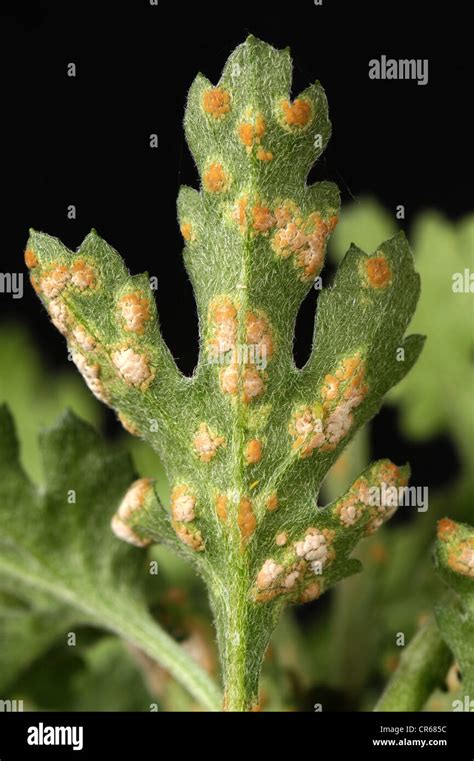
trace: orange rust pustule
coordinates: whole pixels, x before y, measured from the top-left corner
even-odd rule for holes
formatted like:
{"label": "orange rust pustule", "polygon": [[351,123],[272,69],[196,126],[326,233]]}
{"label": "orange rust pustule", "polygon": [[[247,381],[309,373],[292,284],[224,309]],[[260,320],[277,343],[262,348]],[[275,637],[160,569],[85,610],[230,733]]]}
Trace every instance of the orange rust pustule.
{"label": "orange rust pustule", "polygon": [[253,228],[258,232],[267,232],[275,223],[275,219],[269,207],[259,205],[255,205],[252,210],[253,220]]}
{"label": "orange rust pustule", "polygon": [[245,497],[240,500],[239,506],[238,519],[238,523],[243,543],[247,542],[250,538],[255,530],[256,526],[256,518],[253,509],[252,501]]}
{"label": "orange rust pustule", "polygon": [[140,291],[132,293],[128,293],[121,297],[118,303],[119,309],[124,323],[124,327],[126,331],[141,335],[144,333],[146,324],[150,318],[150,304],[147,298]]}
{"label": "orange rust pustule", "polygon": [[228,498],[224,495],[218,495],[216,498],[216,512],[219,518],[223,523],[227,523],[227,514]]}
{"label": "orange rust pustule", "polygon": [[191,223],[187,222],[184,222],[180,227],[180,231],[185,241],[188,242],[192,240],[193,236],[193,231]]}
{"label": "orange rust pustule", "polygon": [[323,265],[327,238],[334,228],[337,222],[337,216],[333,215],[326,220],[322,218],[319,212],[312,212],[304,219],[295,203],[288,200],[274,210],[276,221],[277,230],[272,240],[272,247],[278,257],[285,259],[293,255],[294,265],[298,268],[301,281],[307,281],[313,279],[319,272]]}
{"label": "orange rust pustule", "polygon": [[455,522],[447,518],[445,518],[438,521],[437,528],[437,533],[438,539],[442,541],[446,541],[450,538],[456,534],[457,526]]}
{"label": "orange rust pustule", "polygon": [[96,283],[96,277],[94,268],[83,259],[78,259],[73,264],[71,268],[71,281],[73,285],[81,290],[94,287]]}
{"label": "orange rust pustule", "polygon": [[408,480],[406,477],[402,478],[401,474],[400,469],[397,465],[391,462],[382,462],[377,470],[377,477],[382,481],[384,481],[390,484],[395,484],[398,482],[403,486],[407,485]]}
{"label": "orange rust pustule", "polygon": [[225,191],[228,186],[228,178],[224,171],[222,164],[218,162],[214,162],[209,167],[207,171],[205,172],[203,180],[205,189],[209,192],[214,193],[220,193]]}
{"label": "orange rust pustule", "polygon": [[240,124],[238,128],[239,139],[247,148],[251,148],[253,144],[254,138],[254,126],[250,123],[245,122]]}
{"label": "orange rust pustule", "polygon": [[26,265],[30,270],[38,265],[38,260],[35,253],[32,249],[26,249],[24,253],[24,260]]}
{"label": "orange rust pustule", "polygon": [[321,588],[319,582],[313,582],[306,586],[302,591],[299,599],[301,603],[310,602],[318,598],[321,594]]}
{"label": "orange rust pustule", "polygon": [[184,526],[173,522],[173,526],[178,537],[181,541],[192,549],[199,552],[204,550],[205,548],[201,533],[200,531],[193,532],[189,530]]}
{"label": "orange rust pustule", "polygon": [[272,152],[264,149],[265,148],[259,147],[256,154],[258,159],[261,161],[267,162],[272,161],[274,157]]}
{"label": "orange rust pustule", "polygon": [[254,464],[258,463],[261,459],[262,455],[262,441],[257,439],[253,439],[248,442],[246,446],[245,451],[246,462],[249,464]]}
{"label": "orange rust pustule", "polygon": [[455,544],[451,552],[448,553],[447,563],[451,570],[458,574],[472,578],[474,578],[474,537],[470,537]]}
{"label": "orange rust pustule", "polygon": [[310,103],[304,99],[298,98],[292,104],[288,101],[282,101],[281,106],[286,124],[289,126],[305,126],[310,123],[312,116],[312,109]]}
{"label": "orange rust pustule", "polygon": [[230,111],[230,103],[231,99],[229,91],[216,87],[204,92],[202,98],[202,103],[204,111],[215,119],[219,119],[221,118]]}
{"label": "orange rust pustule", "polygon": [[270,601],[282,594],[282,590],[279,588],[275,588],[256,593],[254,598],[256,602],[262,603]]}
{"label": "orange rust pustule", "polygon": [[236,319],[237,313],[237,309],[229,298],[225,296],[221,296],[211,302],[209,306],[209,319],[211,334],[208,344],[208,349],[214,356],[231,351],[235,346],[237,331],[237,324]]}
{"label": "orange rust pustule", "polygon": [[376,289],[381,289],[385,288],[391,284],[392,276],[390,267],[385,256],[378,256],[376,257],[372,257],[368,259],[365,265],[367,277],[370,286]]}
{"label": "orange rust pustule", "polygon": [[272,358],[274,350],[272,331],[268,320],[264,315],[249,311],[246,316],[246,337],[247,343],[259,348],[260,355],[268,361]]}
{"label": "orange rust pustule", "polygon": [[272,493],[267,499],[266,502],[266,507],[269,512],[272,512],[278,509],[279,503],[278,498],[276,493]]}
{"label": "orange rust pustule", "polygon": [[55,265],[50,269],[43,273],[40,279],[40,288],[41,290],[47,298],[54,298],[59,295],[69,282],[70,274],[68,268],[63,265]]}
{"label": "orange rust pustule", "polygon": [[234,320],[237,314],[237,310],[230,298],[224,296],[217,300],[212,302],[210,306],[210,312],[213,322],[220,323],[226,320]]}
{"label": "orange rust pustule", "polygon": [[233,220],[240,226],[241,230],[245,230],[247,220],[246,217],[247,208],[248,204],[248,200],[247,196],[243,196],[239,198],[235,206],[232,210],[230,215]]}
{"label": "orange rust pustule", "polygon": [[245,121],[238,125],[238,135],[241,142],[246,147],[248,154],[256,142],[258,144],[265,133],[266,127],[264,118],[260,113],[255,117],[255,121]]}
{"label": "orange rust pustule", "polygon": [[255,120],[255,135],[258,140],[262,138],[266,130],[266,126],[264,117],[260,114],[258,114]]}

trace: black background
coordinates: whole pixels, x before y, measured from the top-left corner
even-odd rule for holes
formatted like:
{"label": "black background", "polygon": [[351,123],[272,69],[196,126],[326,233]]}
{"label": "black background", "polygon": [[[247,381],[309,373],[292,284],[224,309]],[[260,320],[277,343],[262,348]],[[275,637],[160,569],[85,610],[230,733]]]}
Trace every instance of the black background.
{"label": "black background", "polygon": [[[145,0],[122,2],[38,2],[20,2],[3,11],[0,42],[2,89],[3,212],[2,271],[23,271],[22,254],[30,226],[58,236],[74,250],[92,226],[120,252],[133,273],[147,270],[159,280],[158,300],[163,333],[184,372],[191,374],[197,355],[197,323],[193,297],[180,256],[182,244],[176,221],[175,201],[180,183],[197,185],[197,174],[183,137],[182,120],[187,90],[199,69],[215,83],[228,54],[250,32],[278,47],[290,46],[295,64],[293,95],[318,78],[326,89],[333,128],[331,144],[311,175],[311,180],[331,179],[340,185],[344,203],[370,192],[394,212],[397,203],[405,205],[407,231],[414,215],[424,208],[437,208],[453,219],[472,209],[472,122],[469,116],[473,91],[473,71],[467,3],[366,2],[326,0],[318,7],[310,0],[279,2],[176,2],[160,0],[157,8]],[[457,466],[450,442],[442,438],[425,446],[402,440],[392,411],[385,409],[374,424],[373,451],[401,462],[411,458],[414,469],[413,482],[432,485],[453,475]],[[52,367],[66,363],[63,339],[48,322],[28,284],[22,301],[0,295],[1,313],[27,320]],[[373,81],[368,78],[368,61],[383,55],[395,58],[429,58],[429,83],[422,87],[414,81]],[[299,361],[308,350],[314,301],[308,301],[298,324],[297,353]],[[149,133],[159,134],[159,149],[149,148]],[[67,205],[77,206],[77,220],[67,220]],[[67,77],[67,63],[76,63],[77,77]],[[176,320],[176,301],[186,316]],[[433,466],[442,459],[443,470]]]}

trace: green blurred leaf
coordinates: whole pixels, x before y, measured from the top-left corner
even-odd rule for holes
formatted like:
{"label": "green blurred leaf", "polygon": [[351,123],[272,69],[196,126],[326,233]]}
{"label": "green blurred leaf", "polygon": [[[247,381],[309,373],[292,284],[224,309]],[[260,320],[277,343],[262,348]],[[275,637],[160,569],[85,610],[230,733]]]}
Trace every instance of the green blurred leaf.
{"label": "green blurred leaf", "polygon": [[25,327],[19,324],[2,324],[0,328],[0,366],[5,369],[0,375],[0,403],[7,403],[15,418],[19,438],[21,445],[21,462],[28,475],[38,483],[42,478],[41,457],[37,441],[37,433],[40,428],[51,425],[66,408],[71,409],[75,414],[94,425],[98,425],[102,418],[102,408],[84,386],[75,372],[63,371],[57,372],[47,368],[37,347]]}
{"label": "green blurred leaf", "polygon": [[76,625],[88,624],[114,632],[133,643],[165,667],[207,707],[216,708],[219,700],[217,689],[195,662],[152,618],[146,608],[144,593],[146,574],[145,554],[117,540],[110,529],[111,514],[134,476],[129,457],[124,453],[109,452],[93,429],[70,413],[64,416],[55,427],[42,434],[41,441],[46,488],[38,490],[28,481],[18,462],[18,447],[10,414],[2,407],[0,414],[0,576],[7,585],[15,584],[19,595],[34,601],[43,596],[50,597],[52,606],[63,605],[73,612]]}
{"label": "green blurred leaf", "polygon": [[423,284],[419,305],[411,326],[413,330],[429,332],[429,339],[416,367],[400,388],[392,392],[392,398],[400,405],[403,425],[409,436],[425,438],[444,431],[450,431],[467,463],[474,466],[474,449],[472,436],[474,428],[474,365],[472,359],[474,347],[474,300],[471,292],[453,292],[453,275],[467,269],[474,270],[474,215],[469,215],[459,222],[451,223],[437,213],[427,212],[419,217],[415,224],[412,236],[416,262]]}
{"label": "green blurred leaf", "polygon": [[75,698],[72,710],[85,711],[150,711],[150,704],[154,702],[153,697],[146,687],[139,669],[121,640],[111,637],[104,637],[83,652],[84,666],[74,677],[72,686]]}
{"label": "green blurred leaf", "polygon": [[[40,656],[63,634],[73,622],[75,618],[70,609],[63,605],[53,603],[49,597],[38,593],[34,599],[20,598],[15,592],[15,584],[5,584],[5,579],[0,576],[0,690],[2,694],[25,669]],[[10,589],[6,594],[5,588]]]}
{"label": "green blurred leaf", "polygon": [[363,197],[344,207],[343,212],[330,240],[328,246],[330,257],[339,264],[352,242],[365,251],[373,251],[379,246],[380,242],[393,236],[402,228],[394,221],[394,216],[388,213],[375,199],[368,197]]}

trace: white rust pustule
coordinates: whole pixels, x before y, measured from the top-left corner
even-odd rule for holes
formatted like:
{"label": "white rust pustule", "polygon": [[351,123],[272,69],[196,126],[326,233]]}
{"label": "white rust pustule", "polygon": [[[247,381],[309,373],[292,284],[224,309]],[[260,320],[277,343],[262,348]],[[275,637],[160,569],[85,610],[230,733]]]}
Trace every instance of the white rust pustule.
{"label": "white rust pustule", "polygon": [[109,403],[109,397],[105,387],[101,379],[101,369],[99,363],[89,363],[84,355],[77,351],[71,351],[71,357],[84,379],[87,385],[96,398],[107,404]]}
{"label": "white rust pustule", "polygon": [[293,439],[292,447],[302,459],[311,456],[314,450],[332,451],[349,432],[354,424],[353,411],[362,403],[368,392],[368,386],[365,380],[365,363],[359,351],[353,355],[343,358],[333,373],[326,375],[320,393],[320,399],[311,406],[298,407],[293,414],[289,426],[289,432]]}
{"label": "white rust pustule", "polygon": [[202,422],[199,427],[193,439],[194,450],[201,461],[207,463],[213,459],[219,447],[225,445],[225,441],[224,437],[218,435],[204,422]]}
{"label": "white rust pustule", "polygon": [[153,378],[153,373],[150,367],[147,357],[135,350],[129,346],[125,346],[112,352],[111,357],[112,362],[118,374],[127,385],[144,388],[150,383]]}
{"label": "white rust pustule", "polygon": [[127,492],[111,522],[111,526],[113,531],[117,537],[137,547],[147,547],[151,542],[151,540],[141,537],[132,528],[130,524],[145,510],[148,500],[154,496],[153,484],[153,480],[148,478],[143,478],[134,482]]}
{"label": "white rust pustule", "polygon": [[174,487],[171,497],[171,505],[173,517],[176,521],[185,523],[193,521],[196,516],[195,510],[196,498],[187,485],[179,485]]}
{"label": "white rust pustule", "polygon": [[151,314],[149,298],[140,291],[136,291],[122,295],[118,302],[118,308],[120,317],[123,322],[124,327],[126,331],[140,335],[144,333],[147,324],[150,319]]}
{"label": "white rust pustule", "polygon": [[173,521],[173,527],[179,539],[192,550],[200,552],[204,550],[205,545],[200,531],[195,524],[197,516],[197,498],[191,486],[185,483],[181,483],[174,486],[171,495],[171,509]]}

